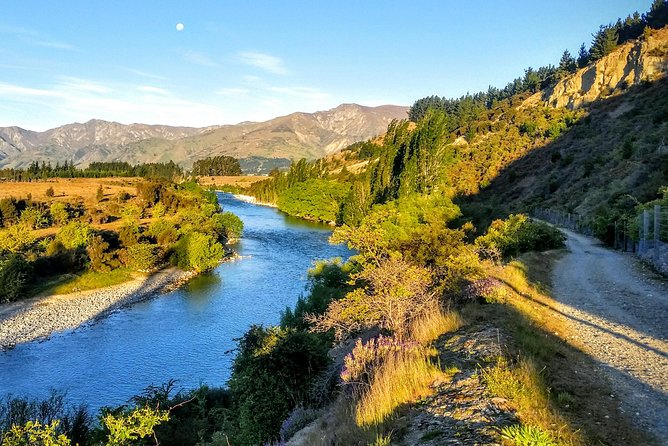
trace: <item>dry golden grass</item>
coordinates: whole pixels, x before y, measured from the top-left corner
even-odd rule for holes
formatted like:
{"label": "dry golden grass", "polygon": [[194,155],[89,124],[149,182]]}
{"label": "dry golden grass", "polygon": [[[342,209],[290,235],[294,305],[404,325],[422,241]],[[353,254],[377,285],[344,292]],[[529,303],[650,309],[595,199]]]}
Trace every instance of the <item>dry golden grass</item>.
{"label": "dry golden grass", "polygon": [[439,367],[432,364],[426,353],[421,355],[411,354],[391,355],[374,375],[371,385],[366,393],[362,396],[357,405],[356,412],[356,421],[358,426],[364,427],[382,424],[397,408],[404,404],[414,402],[434,392],[429,385],[444,374]]}
{"label": "dry golden grass", "polygon": [[[139,178],[76,178],[72,179],[54,178],[50,179],[28,182],[0,182],[0,199],[9,197],[26,198],[30,194],[33,200],[50,202],[57,201],[72,202],[82,198],[85,202],[97,202],[96,195],[100,184],[103,188],[105,198],[111,198],[123,191],[136,195],[136,184],[143,180]],[[49,187],[54,188],[54,197],[47,197],[46,192]]]}
{"label": "dry golden grass", "polygon": [[446,333],[455,331],[465,324],[459,313],[452,311],[447,312],[440,308],[436,308],[426,312],[420,317],[414,320],[410,328],[410,338],[418,342],[423,345],[428,345],[442,335]]}
{"label": "dry golden grass", "polygon": [[267,176],[200,176],[198,179],[199,184],[205,187],[214,186],[233,186],[243,188],[245,188],[256,182],[264,180],[268,178]]}

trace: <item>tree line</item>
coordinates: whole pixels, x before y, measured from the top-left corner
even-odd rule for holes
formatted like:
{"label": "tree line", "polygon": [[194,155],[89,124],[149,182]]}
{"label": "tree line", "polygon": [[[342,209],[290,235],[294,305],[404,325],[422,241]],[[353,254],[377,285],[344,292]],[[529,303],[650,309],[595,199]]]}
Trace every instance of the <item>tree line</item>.
{"label": "tree line", "polygon": [[184,173],[183,168],[171,161],[164,163],[143,163],[135,165],[120,161],[108,162],[92,162],[87,168],[79,168],[71,161],[65,161],[62,165],[58,162],[54,165],[50,162],[40,162],[34,161],[26,168],[8,168],[0,169],[0,179],[12,181],[29,181],[53,178],[89,178],[124,177],[161,178],[171,180],[182,177]]}
{"label": "tree line", "polygon": [[192,170],[192,174],[196,176],[237,176],[242,174],[242,171],[239,162],[235,157],[223,156],[208,157],[200,160],[195,161]]}

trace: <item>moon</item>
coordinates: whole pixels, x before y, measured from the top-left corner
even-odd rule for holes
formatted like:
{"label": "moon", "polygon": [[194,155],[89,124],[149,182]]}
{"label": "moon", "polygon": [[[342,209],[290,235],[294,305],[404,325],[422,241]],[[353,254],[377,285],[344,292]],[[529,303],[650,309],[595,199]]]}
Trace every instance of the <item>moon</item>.
{"label": "moon", "polygon": [[185,27],[183,23],[177,23],[176,25],[176,29],[177,31],[181,31],[184,30]]}

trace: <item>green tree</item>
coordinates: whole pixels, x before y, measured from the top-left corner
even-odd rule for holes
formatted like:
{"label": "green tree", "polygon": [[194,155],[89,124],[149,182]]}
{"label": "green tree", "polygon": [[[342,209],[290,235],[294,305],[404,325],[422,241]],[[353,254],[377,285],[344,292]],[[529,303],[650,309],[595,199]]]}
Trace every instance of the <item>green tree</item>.
{"label": "green tree", "polygon": [[19,224],[19,225],[10,226],[9,228],[0,230],[0,251],[6,251],[16,253],[23,251],[35,242],[36,238],[32,230],[26,225]]}
{"label": "green tree", "polygon": [[589,51],[587,49],[585,45],[585,43],[582,43],[579,50],[577,60],[577,67],[579,68],[583,68],[589,63],[590,57]]}
{"label": "green tree", "polygon": [[611,51],[615,49],[618,43],[618,33],[616,28],[610,24],[606,26],[602,26],[596,34],[594,34],[594,39],[590,51],[590,60],[595,61],[607,56]]}
{"label": "green tree", "polygon": [[209,270],[217,266],[224,256],[225,252],[224,247],[213,237],[209,235],[196,232],[190,232],[183,236],[176,244],[174,248],[174,252],[176,263],[180,268],[201,271]]}
{"label": "green tree", "polygon": [[565,50],[560,60],[558,69],[557,73],[559,78],[562,78],[570,74],[575,72],[577,68],[577,61],[573,58],[568,50]]}
{"label": "green tree", "polygon": [[70,217],[69,212],[65,203],[59,202],[54,202],[50,207],[50,211],[51,217],[54,223],[61,226],[66,224]]}
{"label": "green tree", "polygon": [[83,247],[86,247],[93,235],[93,229],[89,224],[78,221],[72,221],[61,228],[56,235],[56,240],[62,243],[63,246],[68,249],[75,249]]}
{"label": "green tree", "polygon": [[32,266],[28,263],[22,255],[18,254],[12,254],[8,259],[0,263],[0,302],[10,302],[20,299],[23,295],[32,278],[33,272]]}

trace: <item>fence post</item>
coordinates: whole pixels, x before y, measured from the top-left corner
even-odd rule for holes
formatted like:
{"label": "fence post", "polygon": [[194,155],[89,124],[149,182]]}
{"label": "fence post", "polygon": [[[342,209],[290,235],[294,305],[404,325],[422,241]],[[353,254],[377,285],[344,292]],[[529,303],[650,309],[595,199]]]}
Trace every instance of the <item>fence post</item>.
{"label": "fence post", "polygon": [[642,223],[643,231],[643,248],[641,253],[644,253],[648,248],[647,244],[648,245],[647,241],[649,240],[649,212],[647,209],[643,210],[643,219]]}
{"label": "fence post", "polygon": [[661,205],[655,205],[654,208],[654,256],[655,264],[658,265],[659,261],[659,251],[660,229]]}

